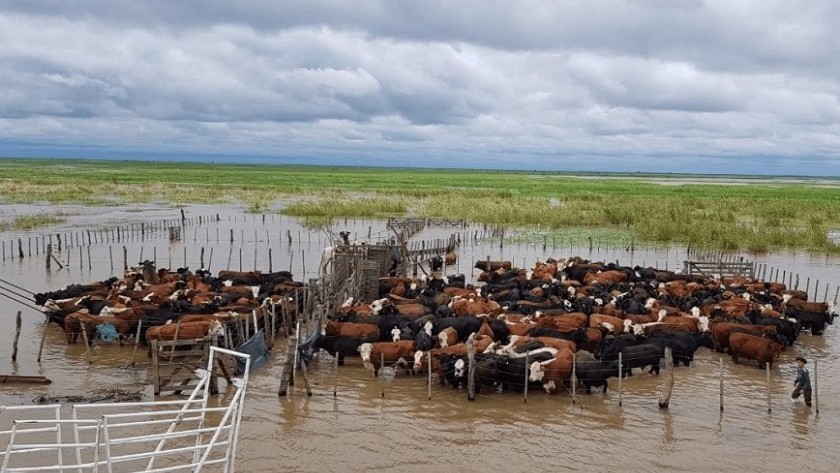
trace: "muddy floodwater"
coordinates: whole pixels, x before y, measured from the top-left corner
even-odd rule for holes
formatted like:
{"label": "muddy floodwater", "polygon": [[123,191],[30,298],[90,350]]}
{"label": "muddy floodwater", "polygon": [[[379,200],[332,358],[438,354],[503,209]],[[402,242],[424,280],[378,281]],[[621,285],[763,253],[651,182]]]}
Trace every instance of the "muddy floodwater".
{"label": "muddy floodwater", "polygon": [[[311,366],[313,395],[308,397],[299,381],[286,397],[277,396],[283,357],[281,339],[269,363],[251,376],[235,468],[243,472],[438,472],[633,471],[656,472],[840,472],[840,372],[838,322],[817,338],[804,333],[767,375],[754,365],[736,364],[723,358],[724,408],[720,409],[721,356],[701,347],[692,366],[676,368],[673,394],[668,410],[657,407],[666,379],[638,372],[623,381],[620,396],[616,377],[611,379],[607,394],[529,392],[526,400],[523,394],[483,394],[470,403],[465,392],[433,385],[430,400],[427,379],[397,373],[393,379],[376,379],[353,357],[336,374],[333,358],[322,354]],[[126,225],[180,218],[180,209],[151,205],[146,207],[62,208],[68,221],[59,226],[28,231],[0,233],[4,251],[0,271],[4,296],[0,301],[0,374],[43,375],[54,381],[48,386],[1,385],[0,404],[30,404],[36,397],[85,395],[98,388],[115,387],[143,391],[145,400],[153,400],[146,355],[139,352],[132,367],[132,348],[96,343],[90,365],[83,344],[68,346],[58,325],[47,325],[42,363],[36,361],[45,316],[19,301],[29,294],[122,274],[123,246],[130,263],[155,258],[159,266],[199,268],[202,248],[209,269],[268,269],[269,247],[273,270],[290,269],[298,281],[316,277],[322,247],[331,244],[323,231],[303,228],[297,220],[274,214],[247,214],[239,207],[194,206],[185,209],[186,218],[213,215],[213,221],[185,226],[180,241],[170,242],[167,233],[134,235],[121,242],[104,241],[66,247],[67,235]],[[413,240],[444,238],[456,232],[462,240],[458,265],[448,269],[449,274],[465,273],[469,281],[479,274],[470,268],[476,259],[505,259],[530,267],[534,261],[576,255],[595,260],[678,269],[687,255],[684,248],[639,249],[509,244],[488,236],[483,226],[429,229],[414,236]],[[840,279],[840,259],[803,253],[779,253],[767,255],[736,255],[778,271],[777,280],[794,274],[820,299],[834,299]],[[816,380],[819,411],[791,401],[796,355],[808,357],[813,384]],[[383,240],[390,236],[383,221],[350,220],[333,222],[333,231],[350,230],[353,239]],[[57,257],[66,267],[46,269],[42,244],[46,235],[62,236],[64,247]],[[56,210],[34,206],[2,206],[0,215],[5,217]],[[17,363],[11,362],[16,311],[22,311],[23,322]]]}

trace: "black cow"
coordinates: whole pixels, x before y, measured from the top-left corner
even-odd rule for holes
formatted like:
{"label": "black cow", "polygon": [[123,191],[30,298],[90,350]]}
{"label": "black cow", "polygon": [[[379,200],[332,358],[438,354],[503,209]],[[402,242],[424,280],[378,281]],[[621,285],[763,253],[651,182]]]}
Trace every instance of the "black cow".
{"label": "black cow", "polygon": [[618,354],[626,347],[638,345],[639,341],[635,335],[631,334],[623,334],[618,336],[606,338],[605,343],[600,355],[600,359],[603,361],[613,361],[618,360]]}
{"label": "black cow", "polygon": [[371,342],[365,337],[324,336],[321,336],[314,345],[314,350],[322,349],[334,356],[338,355],[338,365],[344,365],[344,358],[347,356],[359,356],[358,348],[361,344]]}
{"label": "black cow", "polygon": [[431,350],[434,346],[434,341],[424,330],[420,330],[414,337],[415,345],[417,350],[422,351],[426,351]]}
{"label": "black cow", "polygon": [[566,332],[563,332],[548,328],[542,327],[534,327],[527,330],[527,335],[534,337],[539,337],[543,336],[548,337],[558,338],[571,341],[579,345],[583,344],[587,341],[584,329],[578,329]]}
{"label": "black cow", "polygon": [[647,343],[657,345],[663,349],[667,347],[671,348],[675,366],[681,362],[688,367],[694,358],[694,354],[700,346],[706,346],[712,348],[711,338],[707,335],[691,332],[680,332],[656,331],[651,333],[648,337]]}
{"label": "black cow", "polygon": [[[496,358],[495,367],[495,379],[501,386],[503,391],[522,392],[524,388],[526,369],[530,367],[530,363],[537,361],[541,362],[550,360],[555,356],[547,351],[538,351],[529,356],[526,365],[526,357],[522,356],[514,358],[501,356]],[[541,382],[534,385],[538,390],[542,387]]]}
{"label": "black cow", "polygon": [[433,322],[432,336],[435,336],[447,327],[453,327],[458,333],[458,340],[467,340],[470,334],[478,332],[481,327],[482,321],[478,317],[472,316],[465,316],[463,317],[447,317],[438,319]]}
{"label": "black cow", "polygon": [[649,373],[658,375],[660,371],[659,361],[663,356],[664,351],[662,347],[649,343],[626,347],[621,351],[622,357],[622,371],[625,376],[632,376],[632,368],[643,368],[650,365]]}
{"label": "black cow", "polygon": [[440,359],[441,368],[445,379],[453,388],[467,387],[467,380],[468,364],[466,357],[460,357],[453,355],[446,354],[441,356]]}
{"label": "black cow", "polygon": [[575,367],[575,376],[579,382],[583,384],[587,394],[591,394],[593,387],[602,387],[605,394],[607,390],[607,380],[611,377],[618,376],[618,361],[604,361],[594,360],[592,361],[577,361]]}
{"label": "black cow", "polygon": [[796,319],[800,325],[800,329],[806,329],[810,330],[812,335],[822,335],[827,325],[833,318],[831,315],[824,313],[818,313],[802,311],[788,306],[785,311],[785,315]]}
{"label": "black cow", "polygon": [[751,322],[757,325],[771,325],[776,327],[779,340],[783,346],[789,346],[793,344],[797,338],[800,331],[800,325],[798,321],[794,321],[783,318],[768,317],[758,316],[750,317]]}

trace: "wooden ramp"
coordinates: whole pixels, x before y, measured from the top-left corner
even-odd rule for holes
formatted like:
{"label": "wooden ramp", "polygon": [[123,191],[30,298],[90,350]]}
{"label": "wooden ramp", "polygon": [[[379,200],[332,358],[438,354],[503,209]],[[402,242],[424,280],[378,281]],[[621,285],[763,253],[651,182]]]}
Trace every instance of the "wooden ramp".
{"label": "wooden ramp", "polygon": [[[152,364],[154,391],[156,395],[169,393],[178,395],[184,392],[192,392],[200,382],[201,376],[196,372],[208,364],[210,349],[214,341],[207,338],[169,341],[152,341]],[[217,364],[209,380],[209,394],[218,394],[218,385],[215,371],[219,371],[229,382],[231,378],[228,370],[221,359],[217,357]]]}
{"label": "wooden ramp", "polygon": [[4,375],[0,374],[0,384],[9,384],[13,383],[30,384],[50,384],[51,380],[43,376],[35,376],[13,375]]}

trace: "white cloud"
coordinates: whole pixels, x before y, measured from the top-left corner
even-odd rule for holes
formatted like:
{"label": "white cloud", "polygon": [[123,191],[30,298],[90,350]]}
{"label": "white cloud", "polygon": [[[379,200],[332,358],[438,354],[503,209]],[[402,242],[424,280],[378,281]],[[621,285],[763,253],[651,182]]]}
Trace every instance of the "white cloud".
{"label": "white cloud", "polygon": [[839,44],[834,38],[840,5],[829,1],[678,1],[512,2],[340,1],[268,2],[86,0],[81,2],[6,1],[0,11],[0,153],[84,155],[84,151],[117,156],[140,151],[165,155],[285,156],[327,160],[348,158],[398,165],[401,158],[448,165],[540,168],[613,162],[623,170],[646,165],[706,168],[712,162],[724,173],[732,156],[777,158],[777,172],[836,172],[840,158]]}

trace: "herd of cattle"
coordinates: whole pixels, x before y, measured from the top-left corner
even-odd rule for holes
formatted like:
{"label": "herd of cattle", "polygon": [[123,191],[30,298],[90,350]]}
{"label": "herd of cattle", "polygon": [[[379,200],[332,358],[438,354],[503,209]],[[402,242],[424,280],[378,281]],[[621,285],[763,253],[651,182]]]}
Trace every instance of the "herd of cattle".
{"label": "herd of cattle", "polygon": [[[171,271],[165,269],[155,270],[151,262],[146,261],[139,267],[126,271],[123,277],[85,284],[74,284],[58,291],[35,294],[34,299],[48,317],[64,329],[68,344],[77,343],[82,334],[90,341],[97,339],[122,341],[136,336],[150,347],[153,340],[193,339],[216,336],[224,338],[224,346],[231,348],[243,340],[243,327],[251,322],[254,311],[272,308],[279,314],[281,310],[293,320],[301,308],[301,301],[297,295],[303,287],[302,283],[294,281],[290,272],[284,271],[273,273],[221,271],[214,277],[208,272],[199,270],[194,274],[187,269]],[[265,317],[255,318],[258,329],[265,329]]]}
{"label": "herd of cattle", "polygon": [[[747,278],[711,278],[654,269],[593,262],[574,257],[567,260],[539,262],[527,271],[502,261],[479,261],[475,266],[482,271],[477,284],[466,284],[464,275],[445,277],[437,271],[424,278],[389,277],[380,279],[379,299],[371,301],[348,300],[332,313],[308,349],[327,351],[343,365],[345,356],[359,357],[375,375],[382,366],[400,366],[414,373],[434,371],[442,385],[464,386],[467,378],[468,339],[473,346],[476,389],[521,391],[526,380],[551,392],[569,384],[572,374],[589,393],[594,386],[607,390],[607,380],[621,373],[631,375],[633,369],[649,367],[656,374],[666,346],[672,350],[675,364],[689,365],[700,346],[729,353],[733,359],[757,363],[759,367],[777,362],[782,351],[793,344],[803,329],[819,336],[837,315],[830,303],[807,302],[807,294],[784,286]],[[240,329],[254,310],[280,307],[292,322],[303,308],[298,295],[304,286],[287,271],[273,273],[220,271],[216,277],[207,272],[157,270],[148,262],[118,278],[34,295],[49,319],[64,328],[68,343],[76,343],[83,332],[89,341],[96,337],[120,340],[136,336],[145,341],[223,336],[227,347],[235,346],[234,340],[244,341]]]}
{"label": "herd of cattle", "polygon": [[465,386],[468,374],[468,341],[473,345],[475,389],[480,390],[522,391],[526,381],[554,393],[574,377],[589,393],[594,386],[606,390],[609,377],[632,375],[633,368],[647,368],[656,375],[666,347],[671,349],[675,365],[689,365],[700,346],[731,354],[732,360],[756,363],[760,368],[778,361],[781,352],[793,344],[803,329],[820,336],[836,315],[832,303],[807,302],[807,294],[778,284],[741,277],[720,279],[645,268],[590,262],[576,257],[561,261],[538,262],[531,270],[513,268],[509,262],[480,261],[475,266],[482,271],[478,285],[465,285],[463,275],[446,278],[435,272],[431,278],[381,278],[379,300],[360,302],[348,299],[328,320],[312,348],[324,350],[338,357],[339,365],[349,356],[359,356],[375,376],[383,364],[415,373],[433,371],[442,385]]}

